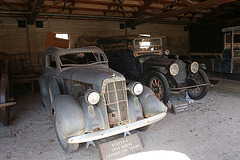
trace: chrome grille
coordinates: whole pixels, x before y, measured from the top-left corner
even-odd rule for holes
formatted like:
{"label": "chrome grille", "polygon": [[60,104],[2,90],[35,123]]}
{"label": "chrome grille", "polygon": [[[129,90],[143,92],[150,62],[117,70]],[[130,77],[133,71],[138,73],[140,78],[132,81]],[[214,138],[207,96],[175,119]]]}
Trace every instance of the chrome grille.
{"label": "chrome grille", "polygon": [[126,92],[125,81],[119,81],[115,82],[111,82],[107,84],[105,89],[104,96],[106,104],[108,115],[109,123],[110,127],[113,127],[121,125],[128,123],[128,116],[127,97]]}

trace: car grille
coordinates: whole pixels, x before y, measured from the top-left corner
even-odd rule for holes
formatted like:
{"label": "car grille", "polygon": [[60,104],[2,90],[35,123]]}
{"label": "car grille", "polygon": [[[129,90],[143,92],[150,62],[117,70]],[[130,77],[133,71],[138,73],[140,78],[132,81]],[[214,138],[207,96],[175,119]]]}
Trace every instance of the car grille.
{"label": "car grille", "polygon": [[105,89],[104,96],[108,114],[109,123],[110,127],[113,127],[126,124],[128,123],[128,107],[126,91],[125,81],[119,81],[115,82],[111,82],[107,84]]}

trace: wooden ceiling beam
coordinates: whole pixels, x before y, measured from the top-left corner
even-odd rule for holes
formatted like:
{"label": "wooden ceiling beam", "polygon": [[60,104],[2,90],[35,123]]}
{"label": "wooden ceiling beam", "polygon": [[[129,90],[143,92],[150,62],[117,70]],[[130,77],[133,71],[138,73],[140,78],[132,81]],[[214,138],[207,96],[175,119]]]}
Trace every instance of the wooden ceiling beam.
{"label": "wooden ceiling beam", "polygon": [[33,25],[35,21],[38,16],[39,13],[42,8],[45,1],[46,0],[35,0],[33,4],[33,5],[30,16],[28,18],[28,24],[32,25],[32,23]]}
{"label": "wooden ceiling beam", "polygon": [[141,8],[140,7],[138,11],[134,13],[134,17],[138,17],[142,15],[142,14],[146,9],[150,7],[150,5],[155,1],[153,0],[146,0],[148,1],[144,1],[144,3],[142,7]]}
{"label": "wooden ceiling beam", "polygon": [[53,0],[53,5],[51,6],[44,6],[42,10],[42,12],[45,12],[51,8],[55,6],[64,1],[65,0]]}
{"label": "wooden ceiling beam", "polygon": [[182,2],[188,6],[194,4],[192,1],[188,0],[181,0]]}
{"label": "wooden ceiling beam", "polygon": [[[72,8],[71,7],[72,11],[79,11],[77,10],[82,11],[92,11],[93,14],[94,11],[101,12],[105,12],[109,13],[108,12],[112,13],[116,10],[114,9],[109,9],[111,10],[105,9],[90,8],[78,7],[74,6],[76,7]],[[56,7],[52,7],[49,11],[49,12],[53,13],[57,12],[52,10],[54,9],[57,10],[62,9],[62,6],[54,6]],[[135,12],[133,11],[127,11],[125,9],[124,12],[128,14],[129,13],[131,14]],[[121,11],[120,9],[118,12],[123,13],[122,9]]]}
{"label": "wooden ceiling beam", "polygon": [[134,23],[131,23],[129,27],[135,26],[143,23],[152,22],[157,20],[166,18],[171,17],[177,17],[178,15],[187,13],[194,12],[198,9],[201,9],[210,8],[210,7],[225,3],[227,3],[232,2],[237,0],[208,0],[200,3],[188,5],[189,6],[185,7],[175,10],[166,12],[157,16],[149,18],[148,19],[135,21]]}

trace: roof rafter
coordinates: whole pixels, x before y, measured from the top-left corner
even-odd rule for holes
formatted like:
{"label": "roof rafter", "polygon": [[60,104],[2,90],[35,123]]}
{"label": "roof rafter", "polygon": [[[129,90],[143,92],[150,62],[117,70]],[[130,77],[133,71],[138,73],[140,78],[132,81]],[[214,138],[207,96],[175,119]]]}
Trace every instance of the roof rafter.
{"label": "roof rafter", "polygon": [[141,8],[140,7],[138,11],[134,13],[134,17],[138,17],[141,16],[142,13],[155,1],[153,0],[146,0],[148,1],[144,1],[144,3]]}
{"label": "roof rafter", "polygon": [[65,0],[53,0],[53,5],[51,6],[43,7],[42,11],[45,12],[51,8],[64,1]]}
{"label": "roof rafter", "polygon": [[140,24],[155,21],[161,19],[162,19],[170,17],[175,17],[181,14],[190,13],[190,12],[194,12],[197,10],[195,9],[200,9],[209,8],[213,6],[225,3],[236,1],[237,0],[208,0],[200,3],[194,4],[189,5],[186,7],[171,11],[166,12],[157,16],[142,20],[134,21],[136,22],[132,23],[131,24],[129,27],[135,26]]}
{"label": "roof rafter", "polygon": [[35,0],[32,8],[30,16],[28,18],[28,24],[33,24],[38,16],[39,13],[42,8],[45,1],[46,0]]}

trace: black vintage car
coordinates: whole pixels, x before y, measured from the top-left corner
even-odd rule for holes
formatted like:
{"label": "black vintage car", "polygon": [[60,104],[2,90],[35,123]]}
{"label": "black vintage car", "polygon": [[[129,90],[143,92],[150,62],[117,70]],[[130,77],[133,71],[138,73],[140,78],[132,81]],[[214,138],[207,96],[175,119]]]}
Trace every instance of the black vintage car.
{"label": "black vintage car", "polygon": [[109,67],[123,74],[127,79],[140,81],[148,86],[153,90],[157,97],[165,103],[167,103],[169,99],[171,91],[187,91],[190,98],[197,100],[203,98],[208,92],[210,83],[208,77],[204,71],[206,69],[205,64],[198,64],[197,62],[193,62],[189,60],[180,60],[178,56],[169,56],[169,51],[167,50],[163,51],[162,38],[131,37],[112,37],[108,38],[103,38],[98,40],[98,45],[102,47],[108,57],[110,64],[109,62]]}

